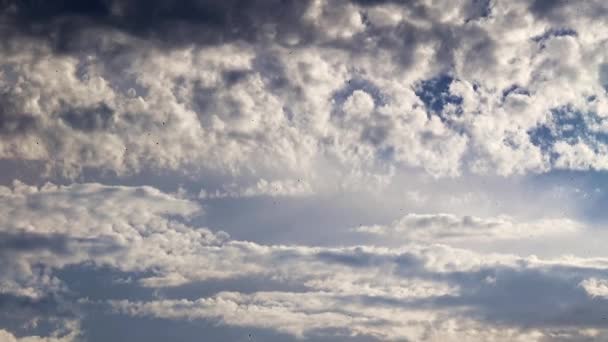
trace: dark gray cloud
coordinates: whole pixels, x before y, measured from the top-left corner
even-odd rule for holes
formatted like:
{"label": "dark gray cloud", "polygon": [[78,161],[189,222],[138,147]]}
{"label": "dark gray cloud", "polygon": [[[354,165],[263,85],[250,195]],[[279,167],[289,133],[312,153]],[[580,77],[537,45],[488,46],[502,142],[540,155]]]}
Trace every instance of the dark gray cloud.
{"label": "dark gray cloud", "polygon": [[239,39],[255,42],[263,40],[261,28],[268,24],[277,25],[279,35],[295,32],[305,35],[305,29],[298,18],[310,1],[276,0],[268,0],[247,2],[232,0],[227,1],[207,0],[189,0],[176,2],[160,0],[147,1],[99,0],[83,2],[75,0],[62,0],[42,1],[28,0],[22,1],[4,0],[0,7],[2,20],[9,25],[4,28],[4,35],[19,34],[51,41],[54,48],[60,52],[73,52],[87,44],[80,35],[84,30],[105,29],[118,30],[167,45],[188,44],[193,42],[203,44],[214,44]]}

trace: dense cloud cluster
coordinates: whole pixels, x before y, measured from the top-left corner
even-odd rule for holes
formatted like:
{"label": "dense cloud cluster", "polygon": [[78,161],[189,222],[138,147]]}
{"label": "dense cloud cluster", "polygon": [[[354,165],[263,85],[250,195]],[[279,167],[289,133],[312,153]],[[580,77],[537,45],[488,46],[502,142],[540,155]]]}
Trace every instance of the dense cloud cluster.
{"label": "dense cloud cluster", "polygon": [[271,177],[322,173],[319,162],[346,175],[352,172],[390,175],[390,168],[419,167],[436,176],[457,175],[463,172],[492,173],[503,175],[559,169],[605,169],[605,67],[602,55],[603,30],[595,15],[606,10],[601,3],[538,5],[524,1],[407,2],[257,1],[253,2],[223,1],[148,2],[108,0],[83,3],[66,1],[5,1],[2,7],[4,46],[2,57],[1,158],[40,161],[63,176],[75,177],[88,167],[122,174],[140,172],[146,168],[176,170],[193,175],[206,168],[229,174],[255,173]]}
{"label": "dense cloud cluster", "polygon": [[608,61],[605,55],[608,32],[603,22],[608,6],[601,1],[452,0],[182,0],[0,0],[0,341],[81,341],[122,340],[91,332],[114,317],[147,327],[185,321],[212,322],[202,333],[219,341],[234,341],[237,329],[266,335],[268,340],[554,341],[598,341],[607,340],[608,256],[602,247],[605,194],[603,172],[608,169]]}

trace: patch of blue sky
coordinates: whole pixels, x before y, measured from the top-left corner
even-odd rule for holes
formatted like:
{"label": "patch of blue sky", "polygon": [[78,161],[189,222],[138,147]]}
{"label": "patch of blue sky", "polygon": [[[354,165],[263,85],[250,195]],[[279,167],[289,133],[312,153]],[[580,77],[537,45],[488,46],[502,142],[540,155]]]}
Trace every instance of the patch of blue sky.
{"label": "patch of blue sky", "polygon": [[[458,118],[461,117],[464,112],[462,107],[463,99],[461,96],[455,95],[450,92],[450,86],[455,79],[447,74],[442,74],[433,78],[418,82],[415,86],[415,93],[423,103],[427,112],[427,116],[430,120],[434,116],[438,117],[443,123],[451,129],[461,134],[467,134],[467,129],[458,122]],[[474,84],[474,90],[477,90],[478,86]]]}
{"label": "patch of blue sky", "polygon": [[381,161],[386,162],[390,162],[394,160],[395,150],[394,146],[387,146],[377,150],[377,158]]}
{"label": "patch of blue sky", "polygon": [[[531,142],[536,146],[540,147],[543,152],[548,153],[552,153],[553,147],[558,141],[562,141],[572,145],[580,142],[584,143],[594,150],[599,146],[608,143],[608,123],[607,119],[600,117],[596,112],[583,112],[571,106],[562,106],[551,110],[550,119],[545,123],[539,125],[528,132]],[[552,159],[558,156],[551,155]]]}
{"label": "patch of blue sky", "polygon": [[415,93],[424,104],[429,116],[436,115],[444,122],[449,121],[449,119],[444,113],[444,109],[448,104],[452,104],[458,106],[456,113],[458,115],[462,114],[462,110],[460,107],[463,101],[462,97],[450,93],[449,89],[451,84],[455,80],[451,76],[443,74],[433,78],[419,82],[416,87]]}
{"label": "patch of blue sky", "polygon": [[491,0],[472,0],[471,7],[472,5],[472,12],[470,17],[465,20],[465,24],[471,21],[489,17],[492,11],[491,4]]}
{"label": "patch of blue sky", "polygon": [[551,172],[527,176],[525,186],[532,193],[539,193],[548,189],[555,189],[556,194],[564,198],[568,198],[570,202],[578,203],[577,208],[569,208],[565,201],[560,211],[565,215],[570,215],[591,225],[600,224],[605,224],[608,220],[608,213],[605,209],[605,204],[608,199],[608,172],[595,170],[553,170]]}
{"label": "patch of blue sky", "polygon": [[479,8],[480,12],[480,17],[487,17],[491,15],[491,1],[489,0],[473,0],[473,3]]}

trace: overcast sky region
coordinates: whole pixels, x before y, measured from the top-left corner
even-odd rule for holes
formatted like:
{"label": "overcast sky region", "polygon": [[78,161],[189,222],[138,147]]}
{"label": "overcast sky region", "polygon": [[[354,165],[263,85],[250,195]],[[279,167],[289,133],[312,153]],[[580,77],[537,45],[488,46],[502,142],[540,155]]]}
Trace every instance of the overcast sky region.
{"label": "overcast sky region", "polygon": [[271,341],[549,342],[608,341],[608,29],[608,2],[593,0],[0,0],[0,342],[216,341],[223,342]]}

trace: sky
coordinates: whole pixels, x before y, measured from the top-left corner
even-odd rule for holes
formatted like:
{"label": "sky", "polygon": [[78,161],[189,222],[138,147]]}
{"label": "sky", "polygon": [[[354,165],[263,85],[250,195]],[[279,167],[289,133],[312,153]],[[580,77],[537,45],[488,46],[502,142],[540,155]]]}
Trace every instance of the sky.
{"label": "sky", "polygon": [[87,0],[0,0],[0,342],[215,341],[356,341],[563,342],[608,340],[608,211],[608,24],[608,3],[600,0]]}

